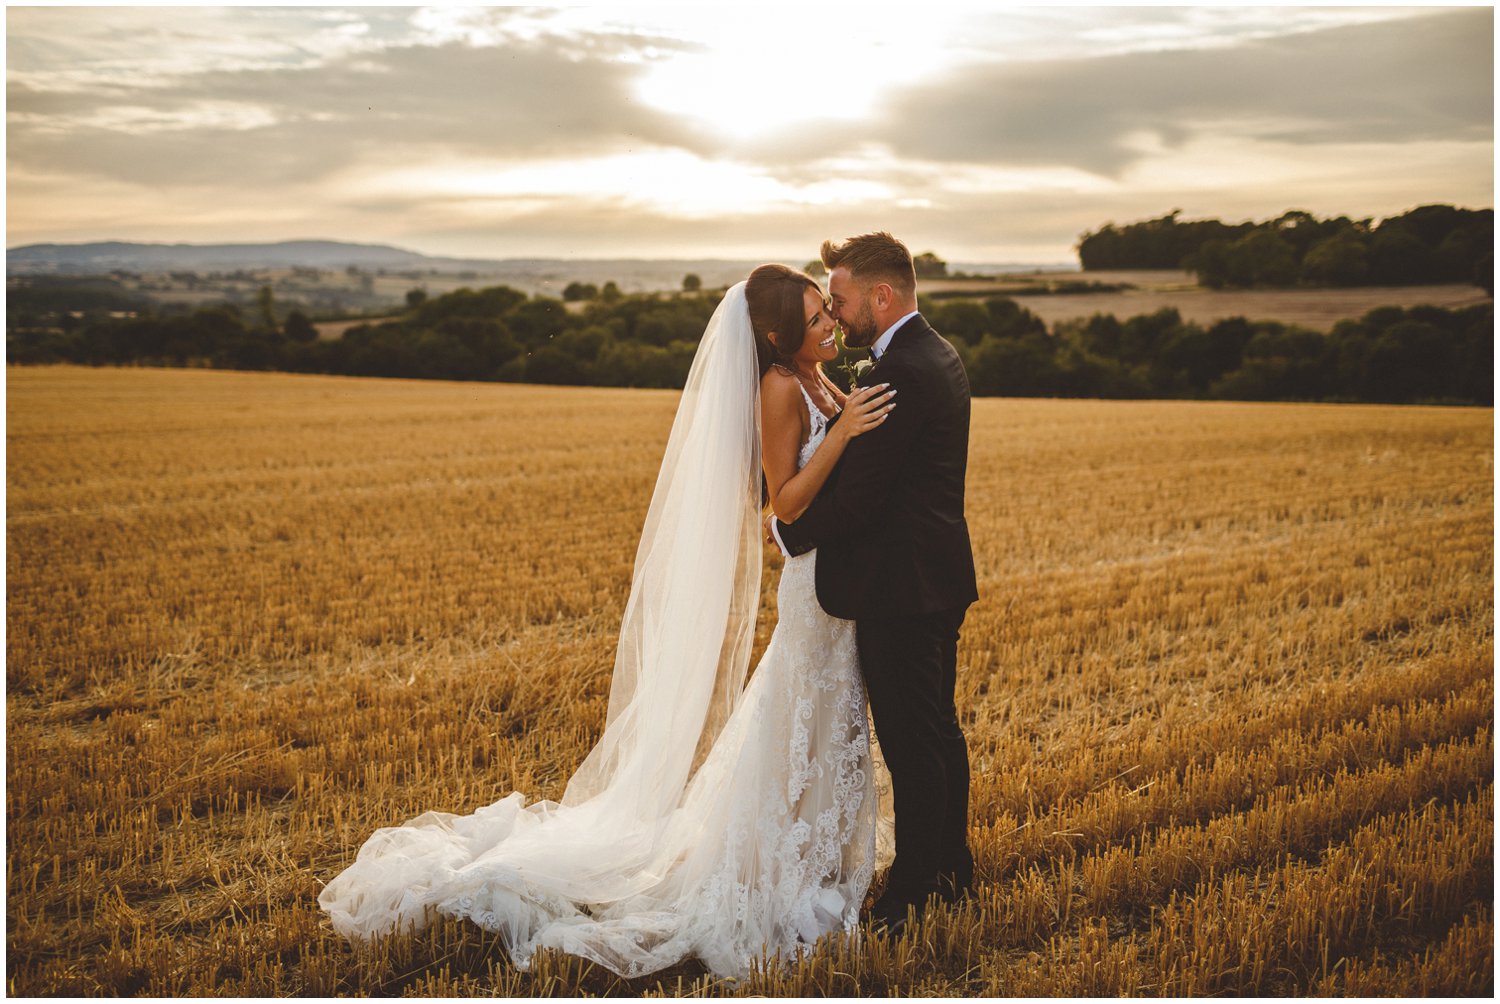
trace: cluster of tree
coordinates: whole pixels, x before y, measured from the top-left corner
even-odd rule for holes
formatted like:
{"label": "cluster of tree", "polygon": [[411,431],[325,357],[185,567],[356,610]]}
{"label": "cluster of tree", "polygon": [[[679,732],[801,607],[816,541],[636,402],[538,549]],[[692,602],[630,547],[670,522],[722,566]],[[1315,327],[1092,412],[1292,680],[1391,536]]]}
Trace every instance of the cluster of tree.
{"label": "cluster of tree", "polygon": [[1342,217],[1321,220],[1299,209],[1261,223],[1226,224],[1216,220],[1178,221],[1179,209],[1163,217],[1118,227],[1111,224],[1083,235],[1077,248],[1084,270],[1180,268],[1195,272],[1200,283],[1214,288],[1247,287],[1401,285],[1441,283],[1475,284],[1493,293],[1493,209],[1469,210],[1446,205],[1427,205],[1372,225],[1372,219],[1354,220]]}
{"label": "cluster of tree", "polygon": [[1042,321],[1007,298],[994,299],[982,306],[976,302],[943,304],[923,313],[959,348],[976,396],[1023,396],[1477,404],[1493,405],[1493,305],[1483,304],[1457,310],[1423,306],[1376,308],[1360,319],[1340,322],[1327,334],[1277,322],[1230,318],[1206,327],[1183,319],[1173,307],[1123,320],[1105,314],[1055,325],[1050,335]]}
{"label": "cluster of tree", "polygon": [[268,287],[249,314],[229,303],[169,317],[142,311],[135,317],[100,317],[75,329],[7,327],[7,360],[14,363],[67,362],[114,364],[194,365],[241,369],[268,369],[350,375],[648,387],[681,387],[716,297],[630,295],[587,303],[575,314],[562,301],[498,286],[475,291],[466,288],[433,298],[416,289],[407,298],[407,311],[398,319],[352,326],[337,340],[318,340],[316,329],[301,311],[294,310],[278,322]]}
{"label": "cluster of tree", "polygon": [[[923,312],[963,356],[976,395],[1130,398],[1202,398],[1492,404],[1493,309],[1487,304],[1452,311],[1431,307],[1377,309],[1326,334],[1268,321],[1226,320],[1207,327],[1183,320],[1174,308],[1122,320],[1103,314],[1049,328],[1041,319],[1007,296],[932,302]],[[230,304],[175,316],[104,317],[77,328],[11,329],[6,336],[9,362],[192,365],[372,376],[670,388],[681,387],[717,296],[632,294],[574,305],[500,286],[430,297],[415,290],[401,318],[351,327],[340,339],[320,340],[308,319],[295,309],[279,323],[268,290],[249,317]],[[853,360],[847,353],[828,368],[844,385]]]}
{"label": "cluster of tree", "polygon": [[102,315],[112,311],[134,311],[148,307],[149,299],[127,288],[116,276],[72,277],[37,276],[9,284],[6,292],[7,327],[32,327],[53,324],[64,327],[79,327],[82,320],[91,315]]}
{"label": "cluster of tree", "polygon": [[602,288],[593,283],[586,283],[575,281],[568,283],[563,292],[563,299],[567,302],[592,301],[598,299],[611,303],[619,300],[623,294],[616,283],[612,281],[606,282]]}

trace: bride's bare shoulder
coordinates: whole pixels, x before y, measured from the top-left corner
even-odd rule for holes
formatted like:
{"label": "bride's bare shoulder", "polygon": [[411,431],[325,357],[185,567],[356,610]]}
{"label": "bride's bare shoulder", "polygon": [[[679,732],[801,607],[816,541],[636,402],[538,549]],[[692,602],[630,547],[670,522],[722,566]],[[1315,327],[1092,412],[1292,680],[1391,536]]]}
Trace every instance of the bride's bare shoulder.
{"label": "bride's bare shoulder", "polygon": [[778,404],[795,399],[799,393],[798,388],[798,380],[792,371],[778,364],[773,364],[766,371],[761,380],[761,393],[764,400],[771,404]]}
{"label": "bride's bare shoulder", "polygon": [[763,424],[763,433],[768,443],[778,441],[784,437],[794,437],[805,434],[804,424],[808,421],[806,409],[802,403],[797,378],[788,369],[772,365],[761,378],[761,416]]}

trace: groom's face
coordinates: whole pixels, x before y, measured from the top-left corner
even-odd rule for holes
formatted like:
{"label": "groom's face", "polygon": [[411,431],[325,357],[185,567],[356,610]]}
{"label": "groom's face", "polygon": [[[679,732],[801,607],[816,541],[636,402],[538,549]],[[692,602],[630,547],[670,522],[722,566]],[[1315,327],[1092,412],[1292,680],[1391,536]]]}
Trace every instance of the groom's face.
{"label": "groom's face", "polygon": [[879,333],[871,310],[869,290],[855,280],[845,267],[834,267],[829,276],[829,291],[833,318],[838,321],[844,332],[844,345],[855,348],[864,348],[872,345]]}

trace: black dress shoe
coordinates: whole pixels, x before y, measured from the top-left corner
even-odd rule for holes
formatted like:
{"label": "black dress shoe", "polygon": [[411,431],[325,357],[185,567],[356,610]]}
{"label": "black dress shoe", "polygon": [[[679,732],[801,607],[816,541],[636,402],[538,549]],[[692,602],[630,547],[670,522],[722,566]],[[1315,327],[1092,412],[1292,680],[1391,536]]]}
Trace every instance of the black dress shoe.
{"label": "black dress shoe", "polygon": [[904,905],[898,915],[893,911],[884,911],[877,909],[872,909],[869,915],[868,920],[871,932],[877,934],[884,934],[893,939],[900,937],[907,924],[907,912]]}

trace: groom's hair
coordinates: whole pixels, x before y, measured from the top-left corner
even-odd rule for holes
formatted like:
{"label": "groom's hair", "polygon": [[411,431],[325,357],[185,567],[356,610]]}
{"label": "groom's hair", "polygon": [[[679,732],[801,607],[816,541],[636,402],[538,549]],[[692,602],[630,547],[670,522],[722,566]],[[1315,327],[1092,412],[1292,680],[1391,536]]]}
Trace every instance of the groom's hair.
{"label": "groom's hair", "polygon": [[829,239],[823,242],[820,252],[822,263],[830,271],[839,266],[846,268],[854,279],[862,283],[886,282],[900,295],[911,297],[915,295],[915,273],[911,254],[903,243],[888,232],[881,231],[851,237],[839,244]]}

